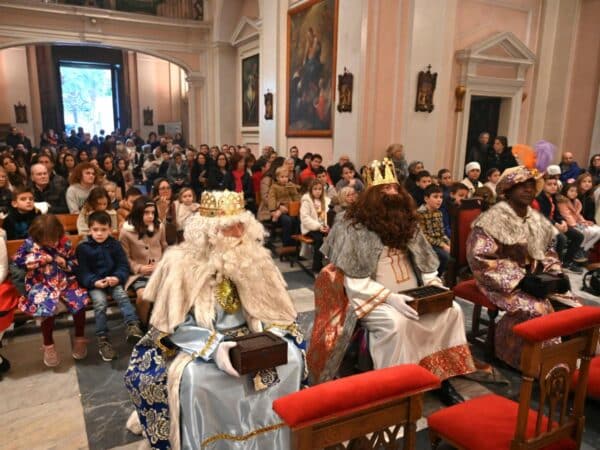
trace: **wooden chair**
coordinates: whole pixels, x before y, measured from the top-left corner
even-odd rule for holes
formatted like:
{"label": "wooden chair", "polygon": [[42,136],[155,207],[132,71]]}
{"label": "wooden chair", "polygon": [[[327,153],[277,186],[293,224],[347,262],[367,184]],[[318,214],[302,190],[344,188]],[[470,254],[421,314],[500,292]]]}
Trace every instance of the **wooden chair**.
{"label": "wooden chair", "polygon": [[57,214],[56,216],[63,225],[65,232],[71,234],[78,234],[77,225],[78,214]]}
{"label": "wooden chair", "polygon": [[[597,346],[600,321],[600,308],[587,306],[562,311],[521,323],[512,330],[525,340],[521,361],[522,380],[519,403],[497,395],[485,395],[433,413],[428,419],[432,448],[436,448],[442,439],[459,449],[530,450],[536,449],[568,450],[580,448],[585,419],[584,414],[584,404],[591,359]],[[578,360],[580,360],[579,382],[575,391],[572,409],[569,408],[569,391]],[[539,387],[539,401],[533,409],[532,396],[535,379]],[[572,337],[556,345],[546,345],[547,340],[561,336]]]}
{"label": "wooden chair", "polygon": [[[471,331],[466,334],[470,342],[479,342],[480,337],[485,336],[484,344],[488,355],[494,356],[494,343],[496,320],[499,312],[497,307],[480,291],[473,279],[456,283],[458,276],[468,269],[466,242],[471,230],[471,225],[485,207],[483,200],[478,198],[473,198],[462,201],[460,207],[450,209],[452,231],[451,248],[451,255],[455,261],[450,266],[448,279],[456,296],[473,303],[472,322]],[[481,318],[483,306],[487,311],[488,319]],[[487,327],[482,329],[480,325],[484,325]]]}
{"label": "wooden chair", "polygon": [[[588,397],[598,400],[600,400],[600,356],[595,356],[592,360],[590,364],[590,369],[588,378],[588,382],[587,393]],[[573,380],[573,388],[576,388],[578,384],[581,371],[577,370],[574,375]]]}
{"label": "wooden chair", "polygon": [[416,421],[421,417],[424,392],[439,387],[440,379],[420,366],[409,364],[371,371],[363,374],[343,378],[314,386],[278,399],[273,404],[273,408],[291,429],[292,450],[334,449],[338,450],[353,449],[400,448],[396,443],[400,438],[400,430],[404,427],[404,450],[415,450],[416,432]]}

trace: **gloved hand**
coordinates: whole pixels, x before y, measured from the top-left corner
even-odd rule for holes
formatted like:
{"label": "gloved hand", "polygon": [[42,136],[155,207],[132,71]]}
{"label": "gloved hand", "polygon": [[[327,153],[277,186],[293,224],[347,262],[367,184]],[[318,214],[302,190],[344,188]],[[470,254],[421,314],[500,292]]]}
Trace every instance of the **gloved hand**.
{"label": "gloved hand", "polygon": [[405,316],[409,318],[414,320],[418,320],[419,318],[418,312],[406,303],[414,299],[412,297],[401,294],[396,293],[392,293],[387,297],[386,302],[397,310]]}
{"label": "gloved hand", "polygon": [[215,351],[214,359],[216,364],[219,369],[232,376],[236,377],[240,376],[238,372],[232,366],[229,354],[230,349],[238,345],[237,343],[232,341],[226,341],[220,343]]}

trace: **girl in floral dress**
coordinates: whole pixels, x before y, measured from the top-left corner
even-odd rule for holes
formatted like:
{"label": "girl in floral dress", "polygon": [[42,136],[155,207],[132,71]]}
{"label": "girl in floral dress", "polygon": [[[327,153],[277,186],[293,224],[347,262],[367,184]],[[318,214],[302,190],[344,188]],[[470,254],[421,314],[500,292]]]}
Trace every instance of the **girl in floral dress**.
{"label": "girl in floral dress", "polygon": [[77,264],[71,243],[65,235],[63,226],[56,216],[50,214],[37,217],[30,226],[29,235],[14,257],[15,264],[27,271],[25,278],[25,295],[20,298],[19,307],[23,312],[40,319],[43,338],[43,361],[47,367],[56,367],[60,361],[54,345],[53,337],[54,317],[66,308],[73,316],[75,328],[75,337],[72,349],[72,357],[80,361],[87,356],[87,341],[84,336],[85,320],[85,307],[89,300],[87,290],[79,286],[74,271]]}

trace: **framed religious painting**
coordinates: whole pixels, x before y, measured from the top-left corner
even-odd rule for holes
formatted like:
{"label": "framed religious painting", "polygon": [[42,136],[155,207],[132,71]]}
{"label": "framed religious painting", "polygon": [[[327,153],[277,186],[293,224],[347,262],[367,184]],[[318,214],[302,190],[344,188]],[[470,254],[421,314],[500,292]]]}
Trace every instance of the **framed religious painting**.
{"label": "framed religious painting", "polygon": [[335,88],[335,71],[337,36],[337,0],[310,0],[288,11],[287,32],[287,69],[286,73],[288,89],[287,95],[286,132],[287,136],[331,136],[333,127]]}
{"label": "framed religious painting", "polygon": [[259,85],[259,55],[257,54],[252,56],[242,59],[241,69],[242,91],[242,127],[257,127],[259,123],[259,97],[258,93]]}

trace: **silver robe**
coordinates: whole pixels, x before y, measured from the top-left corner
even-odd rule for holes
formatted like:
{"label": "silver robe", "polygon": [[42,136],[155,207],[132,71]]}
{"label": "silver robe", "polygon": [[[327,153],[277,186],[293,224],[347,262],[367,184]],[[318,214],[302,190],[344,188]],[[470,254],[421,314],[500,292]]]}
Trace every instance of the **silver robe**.
{"label": "silver robe", "polygon": [[[288,338],[284,337],[286,331],[274,327],[267,330],[288,339],[288,364],[277,367],[278,383],[257,392],[252,375],[243,375],[239,378],[232,377],[219,370],[211,358],[200,355],[211,355],[225,336],[244,334],[246,322],[241,308],[237,313],[227,314],[218,306],[214,327],[216,332],[197,326],[191,317],[171,334],[171,341],[194,358],[183,369],[179,385],[180,423],[181,449],[256,450],[290,448],[289,432],[271,406],[275,399],[299,390],[304,372],[303,352]],[[170,370],[169,377],[176,376]]]}

